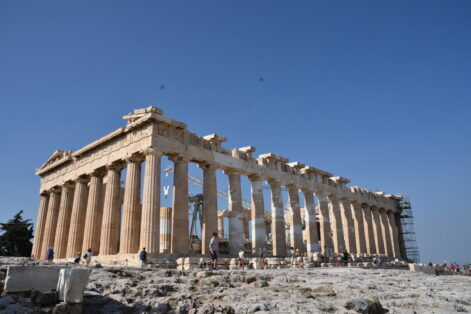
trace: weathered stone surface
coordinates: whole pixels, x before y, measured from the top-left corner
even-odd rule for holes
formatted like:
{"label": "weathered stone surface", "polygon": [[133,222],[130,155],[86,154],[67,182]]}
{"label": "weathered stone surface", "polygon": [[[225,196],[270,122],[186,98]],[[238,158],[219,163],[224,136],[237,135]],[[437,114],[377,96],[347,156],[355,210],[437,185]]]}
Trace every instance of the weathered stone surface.
{"label": "weathered stone surface", "polygon": [[45,306],[51,306],[57,303],[57,293],[55,292],[43,292],[35,290],[31,292],[31,302],[38,305]]}
{"label": "weathered stone surface", "polygon": [[370,299],[358,298],[356,299],[350,300],[346,302],[344,306],[346,309],[356,311],[357,313],[374,314],[381,314],[386,313],[386,312],[379,301],[372,300]]}
{"label": "weathered stone surface", "polygon": [[75,303],[81,303],[83,299],[83,294],[86,287],[88,283],[91,270],[87,269],[79,268],[70,268],[66,269],[62,269],[60,272],[59,279],[57,286],[58,296],[59,300],[72,304]]}
{"label": "weathered stone surface", "polygon": [[64,268],[63,266],[9,266],[7,272],[7,277],[6,275],[4,290],[9,293],[16,292],[25,292],[35,290],[43,292],[48,292],[56,289],[60,270]]}

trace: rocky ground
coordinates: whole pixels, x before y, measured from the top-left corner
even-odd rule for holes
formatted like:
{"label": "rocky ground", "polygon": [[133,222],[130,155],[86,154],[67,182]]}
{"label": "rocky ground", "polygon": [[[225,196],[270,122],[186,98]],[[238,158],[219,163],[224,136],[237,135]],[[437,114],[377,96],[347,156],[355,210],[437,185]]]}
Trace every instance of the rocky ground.
{"label": "rocky ground", "polygon": [[[226,270],[210,271],[143,270],[130,268],[106,268],[93,268],[83,305],[83,313],[262,313],[313,313],[320,312],[343,313],[446,313],[471,311],[471,277],[453,276],[435,276],[401,270],[345,268],[320,268],[230,271]],[[23,299],[24,306],[29,306],[28,301]]]}

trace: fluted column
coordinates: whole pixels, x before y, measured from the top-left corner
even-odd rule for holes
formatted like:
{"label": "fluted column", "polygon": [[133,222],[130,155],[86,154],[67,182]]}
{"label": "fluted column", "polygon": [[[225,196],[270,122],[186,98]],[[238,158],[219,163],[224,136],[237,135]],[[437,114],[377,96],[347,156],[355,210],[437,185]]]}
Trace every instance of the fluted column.
{"label": "fluted column", "polygon": [[362,204],[363,214],[364,218],[365,232],[366,245],[367,253],[371,255],[377,253],[377,249],[375,241],[372,212],[370,208],[367,204]]}
{"label": "fluted column", "polygon": [[307,190],[303,190],[304,197],[305,201],[305,207],[306,213],[305,211],[306,234],[307,235],[306,240],[307,252],[309,253],[320,252],[320,247],[319,243],[317,223],[316,219],[315,210],[314,196],[312,191]]}
{"label": "fluted column", "polygon": [[40,196],[40,203],[38,213],[37,221],[35,230],[34,241],[32,252],[32,257],[37,259],[41,257],[41,253],[43,252],[42,246],[43,242],[45,227],[47,217],[49,197],[49,192],[43,192]]}
{"label": "fluted column", "polygon": [[333,236],[334,252],[338,253],[342,253],[345,249],[345,245],[343,229],[341,216],[340,203],[338,198],[334,195],[329,195],[330,203],[330,211],[331,227],[333,232]]}
{"label": "fluted column", "polygon": [[[203,169],[203,203],[202,232],[201,230],[202,236],[202,249],[201,254],[209,254],[209,245],[211,237],[214,232],[218,232],[217,192],[216,171],[217,168],[215,166],[208,164],[204,164],[199,166]],[[223,237],[223,234],[219,234],[218,237]]]}
{"label": "fluted column", "polygon": [[353,203],[352,201],[353,219],[355,231],[355,237],[357,252],[355,253],[359,253],[366,254],[367,252],[366,241],[364,223],[363,211],[359,203],[355,201]]}
{"label": "fluted column", "polygon": [[170,207],[161,207],[160,210],[160,250],[159,248],[160,253],[170,253],[171,244],[171,240],[172,214],[172,208]]}
{"label": "fluted column", "polygon": [[375,245],[377,249],[377,253],[380,254],[385,254],[384,243],[382,233],[381,222],[380,218],[379,209],[373,206],[372,205],[371,210],[373,221],[373,228],[375,241]]}
{"label": "fluted column", "polygon": [[161,172],[161,157],[162,153],[152,148],[149,148],[144,152],[146,156],[145,163],[144,184],[143,189],[142,214],[140,236],[140,242],[139,247],[140,249],[145,247],[148,253],[160,253],[160,188],[161,184],[160,180]]}
{"label": "fluted column", "polygon": [[324,255],[329,256],[333,256],[334,251],[334,247],[333,243],[331,226],[329,210],[329,201],[327,197],[324,193],[318,193],[319,202],[320,224],[320,239],[321,251]]}
{"label": "fluted column", "polygon": [[401,252],[399,244],[398,231],[396,224],[395,216],[393,211],[389,211],[388,214],[388,218],[392,242],[394,247],[393,246],[394,257],[397,258],[401,258]]}
{"label": "fluted column", "polygon": [[229,217],[229,253],[233,256],[237,256],[238,252],[242,249],[244,249],[244,216],[242,204],[241,179],[239,173],[224,171],[228,175],[229,183],[229,199],[228,208],[230,216]]}
{"label": "fluted column", "polygon": [[302,225],[300,212],[299,191],[297,187],[292,185],[287,186],[289,198],[289,204],[291,213],[290,218],[290,240],[291,246],[295,248],[300,250],[301,252],[305,251],[304,246],[302,235]]}
{"label": "fluted column", "polygon": [[56,234],[55,239],[54,245],[55,251],[55,258],[60,259],[65,258],[66,256],[68,245],[69,228],[71,224],[72,205],[74,196],[74,186],[72,182],[66,182],[62,187],[60,206],[58,217]]}
{"label": "fluted column", "polygon": [[224,238],[225,237],[224,224],[224,216],[220,215],[218,217],[218,234],[220,238]]}
{"label": "fluted column", "polygon": [[58,214],[60,206],[60,192],[61,192],[60,188],[53,188],[50,192],[49,204],[48,209],[44,233],[44,237],[42,246],[41,259],[45,258],[47,256],[47,252],[49,248],[54,248],[55,237],[57,225]]}
{"label": "fluted column", "polygon": [[71,258],[77,255],[78,252],[81,252],[83,242],[85,223],[87,205],[88,195],[88,178],[79,178],[76,180],[76,184],[72,209],[70,229],[68,240],[67,251],[67,257]]}
{"label": "fluted column", "polygon": [[353,220],[352,209],[351,201],[345,198],[342,198],[340,202],[342,218],[343,231],[344,235],[346,250],[351,253],[357,253],[357,249],[355,235],[355,229]]}
{"label": "fluted column", "polygon": [[141,174],[141,159],[135,156],[126,159],[127,166],[125,186],[124,195],[123,212],[121,225],[120,244],[119,254],[124,254],[137,253],[139,250],[141,217],[140,196]]}
{"label": "fluted column", "polygon": [[384,209],[380,209],[380,216],[382,232],[383,240],[384,244],[385,252],[386,255],[392,258],[394,255],[393,250],[393,246],[391,238],[390,229],[389,224],[388,217],[385,210]]}
{"label": "fluted column", "polygon": [[266,244],[265,221],[265,215],[263,193],[263,184],[261,178],[256,176],[248,176],[251,181],[251,206],[252,234],[252,251],[260,255],[261,250]]}
{"label": "fluted column", "polygon": [[286,247],[286,242],[285,225],[283,205],[281,187],[279,183],[270,181],[269,183],[271,188],[271,204],[272,226],[272,248],[274,256],[286,256],[287,252]]}
{"label": "fluted column", "polygon": [[90,181],[86,212],[83,242],[82,247],[82,252],[86,252],[88,249],[92,249],[92,251],[95,256],[100,254],[100,240],[102,225],[103,212],[104,190],[103,181],[104,171],[94,171],[90,176]]}
{"label": "fluted column", "polygon": [[120,211],[121,200],[120,197],[121,190],[120,185],[120,177],[122,166],[121,164],[113,164],[107,166],[106,186],[105,193],[103,215],[102,228],[100,240],[100,255],[112,255],[118,252],[119,233]]}
{"label": "fluted column", "polygon": [[172,202],[172,225],[171,248],[171,253],[185,253],[189,252],[189,229],[188,206],[188,160],[181,157],[172,157],[171,159],[174,163],[173,197]]}

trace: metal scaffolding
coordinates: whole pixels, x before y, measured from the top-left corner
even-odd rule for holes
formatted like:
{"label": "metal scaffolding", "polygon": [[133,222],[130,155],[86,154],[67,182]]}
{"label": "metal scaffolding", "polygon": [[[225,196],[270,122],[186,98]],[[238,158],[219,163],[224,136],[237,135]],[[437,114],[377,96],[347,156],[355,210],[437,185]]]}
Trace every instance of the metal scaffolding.
{"label": "metal scaffolding", "polygon": [[396,219],[398,220],[399,238],[401,253],[402,257],[410,262],[419,263],[420,261],[419,250],[416,239],[412,209],[410,200],[407,196],[403,196],[402,200],[399,202],[400,214]]}

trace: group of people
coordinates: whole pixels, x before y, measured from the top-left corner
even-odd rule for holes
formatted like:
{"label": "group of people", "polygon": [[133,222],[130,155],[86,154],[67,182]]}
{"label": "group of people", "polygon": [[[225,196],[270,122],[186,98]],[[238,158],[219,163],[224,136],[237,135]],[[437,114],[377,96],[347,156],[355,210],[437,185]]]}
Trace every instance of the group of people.
{"label": "group of people", "polygon": [[[465,275],[470,276],[471,274],[471,264],[460,265],[457,263],[456,262],[452,263],[448,266],[448,265],[447,261],[443,261],[445,262],[441,265],[444,269],[453,271],[454,272],[461,275]],[[429,266],[433,266],[433,264],[430,260],[429,265]]]}
{"label": "group of people", "polygon": [[[89,248],[86,253],[82,256],[82,252],[78,252],[77,255],[74,260],[74,263],[79,264],[82,262],[82,258],[84,259],[86,265],[90,265],[93,255],[92,249],[90,248]],[[51,247],[49,247],[46,256],[46,260],[51,263],[53,262],[55,254],[54,249]]]}

